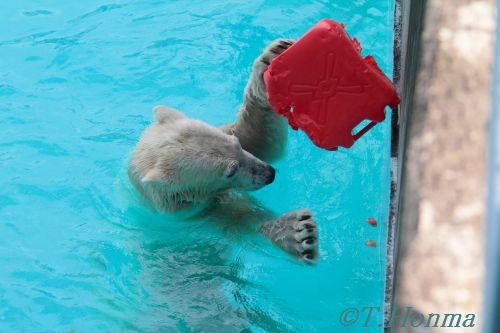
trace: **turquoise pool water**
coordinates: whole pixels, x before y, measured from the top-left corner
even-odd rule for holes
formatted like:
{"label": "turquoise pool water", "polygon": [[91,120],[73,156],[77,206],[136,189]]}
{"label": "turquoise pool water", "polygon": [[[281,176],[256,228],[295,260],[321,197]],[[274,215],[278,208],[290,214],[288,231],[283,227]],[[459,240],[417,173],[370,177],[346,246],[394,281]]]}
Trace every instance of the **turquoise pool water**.
{"label": "turquoise pool water", "polygon": [[[389,120],[377,126],[349,149],[330,153],[314,147],[303,133],[291,131],[287,157],[275,165],[279,172],[275,182],[254,195],[278,213],[308,206],[315,213],[320,233],[320,262],[314,267],[299,264],[259,237],[240,234],[230,227],[208,225],[202,221],[180,222],[152,213],[134,203],[124,183],[122,166],[143,129],[150,123],[152,105],[167,104],[214,125],[233,121],[253,60],[270,40],[280,37],[296,38],[325,16],[346,23],[348,31],[359,39],[366,53],[374,54],[384,72],[392,73],[393,0],[323,1],[171,1],[18,1],[0,4],[0,233],[0,332],[98,332],[102,331],[185,332],[381,332],[382,312],[364,329],[361,322],[348,328],[338,320],[342,310],[348,307],[382,306],[389,194]],[[366,223],[368,217],[377,218],[380,227],[372,228]],[[366,239],[376,240],[377,248],[365,246]]]}

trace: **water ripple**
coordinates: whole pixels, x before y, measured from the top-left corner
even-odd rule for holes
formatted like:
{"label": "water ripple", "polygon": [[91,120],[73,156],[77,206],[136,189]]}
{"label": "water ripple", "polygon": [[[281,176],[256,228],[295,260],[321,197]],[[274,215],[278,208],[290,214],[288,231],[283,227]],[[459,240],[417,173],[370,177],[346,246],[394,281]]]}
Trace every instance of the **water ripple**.
{"label": "water ripple", "polygon": [[25,140],[5,141],[0,143],[0,147],[11,147],[17,145],[24,145],[34,149],[40,153],[44,155],[55,156],[64,156],[69,155],[68,151],[63,148],[58,144],[53,143],[49,143],[43,139],[36,140]]}
{"label": "water ripple", "polygon": [[118,9],[119,9],[123,8],[127,6],[126,4],[109,4],[105,5],[101,5],[96,9],[71,20],[68,22],[70,23],[81,20],[86,19],[86,18],[98,15]]}
{"label": "water ripple", "polygon": [[36,16],[43,15],[43,16],[47,15],[51,15],[54,13],[48,10],[35,10],[33,11],[25,11],[24,10],[23,15],[28,16]]}

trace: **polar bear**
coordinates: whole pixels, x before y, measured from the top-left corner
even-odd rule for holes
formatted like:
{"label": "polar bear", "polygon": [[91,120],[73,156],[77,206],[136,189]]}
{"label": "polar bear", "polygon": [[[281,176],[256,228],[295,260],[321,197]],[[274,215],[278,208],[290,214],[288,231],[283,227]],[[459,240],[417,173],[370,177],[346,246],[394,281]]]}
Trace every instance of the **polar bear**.
{"label": "polar bear", "polygon": [[318,254],[317,226],[311,212],[307,209],[293,211],[277,217],[269,210],[259,206],[247,193],[272,183],[275,177],[275,169],[270,165],[284,154],[287,138],[287,121],[272,111],[267,99],[263,74],[272,59],[289,47],[294,41],[281,39],[272,42],[254,62],[252,72],[244,93],[244,100],[235,122],[218,128],[195,119],[188,118],[177,110],[164,106],[154,107],[155,122],[144,132],[131,156],[128,167],[128,174],[132,184],[158,210],[172,213],[187,212],[192,216],[201,217],[229,223],[249,223],[284,251],[307,263],[316,263]]}

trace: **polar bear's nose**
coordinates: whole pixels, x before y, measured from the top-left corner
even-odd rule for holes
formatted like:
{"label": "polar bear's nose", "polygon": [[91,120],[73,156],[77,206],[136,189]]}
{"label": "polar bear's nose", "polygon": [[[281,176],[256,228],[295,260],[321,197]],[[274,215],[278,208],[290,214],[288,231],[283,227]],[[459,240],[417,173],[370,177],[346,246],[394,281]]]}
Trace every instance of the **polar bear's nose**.
{"label": "polar bear's nose", "polygon": [[275,173],[276,173],[275,169],[271,166],[267,166],[266,171],[266,180],[265,184],[267,185],[272,183],[274,181],[275,177]]}

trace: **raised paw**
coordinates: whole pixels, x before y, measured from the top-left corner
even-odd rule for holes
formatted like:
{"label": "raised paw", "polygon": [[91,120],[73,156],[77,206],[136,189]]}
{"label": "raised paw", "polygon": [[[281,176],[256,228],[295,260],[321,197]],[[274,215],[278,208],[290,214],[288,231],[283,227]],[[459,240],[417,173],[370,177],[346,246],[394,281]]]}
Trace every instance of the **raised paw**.
{"label": "raised paw", "polygon": [[318,238],[316,224],[312,215],[308,209],[295,211],[285,214],[274,220],[265,223],[261,228],[261,232],[269,238],[275,244],[290,254],[302,261],[312,264],[316,263],[318,255]]}
{"label": "raised paw", "polygon": [[277,39],[270,43],[259,57],[258,60],[259,61],[265,65],[265,69],[276,56],[280,54],[292,45],[294,42],[293,40],[285,39]]}
{"label": "raised paw", "polygon": [[293,44],[293,40],[285,39],[277,39],[269,44],[264,50],[260,56],[255,60],[252,73],[251,78],[247,86],[247,96],[256,98],[259,101],[261,105],[268,106],[267,95],[266,96],[265,85],[263,75],[270,63],[276,56],[280,54]]}

